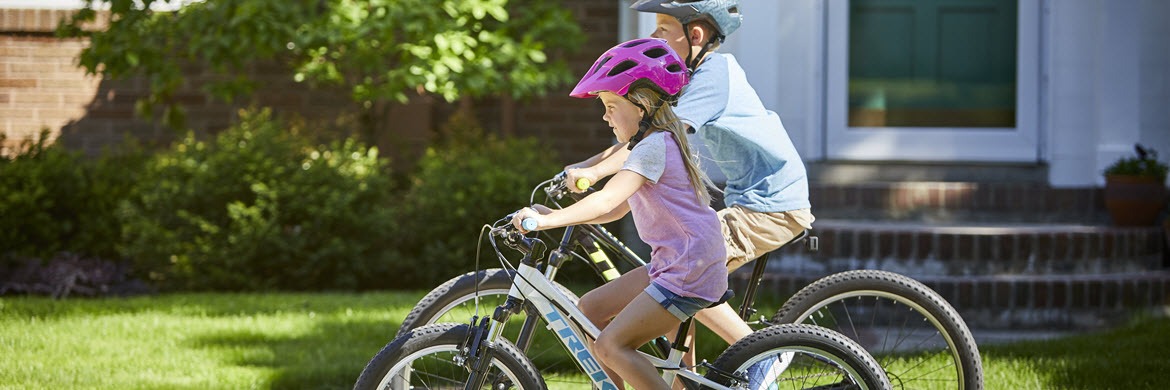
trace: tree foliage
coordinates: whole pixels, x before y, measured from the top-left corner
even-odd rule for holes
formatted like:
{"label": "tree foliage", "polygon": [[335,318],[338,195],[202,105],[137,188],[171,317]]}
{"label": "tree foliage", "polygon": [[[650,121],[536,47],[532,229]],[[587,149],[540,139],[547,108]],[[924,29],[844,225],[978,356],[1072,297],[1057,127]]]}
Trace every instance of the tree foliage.
{"label": "tree foliage", "polygon": [[[407,100],[408,92],[429,92],[449,100],[503,93],[519,97],[535,95],[569,80],[570,75],[563,61],[551,59],[550,54],[575,49],[584,38],[569,12],[555,0],[265,0],[86,0],[85,8],[59,27],[59,36],[88,38],[91,44],[80,55],[80,63],[90,73],[116,79],[131,76],[148,77],[151,94],[139,101],[138,112],[146,114],[162,108],[172,126],[183,120],[174,108],[172,98],[184,81],[183,68],[189,65],[200,65],[221,76],[203,87],[214,96],[227,100],[247,96],[256,86],[246,69],[260,61],[275,61],[287,65],[296,82],[335,85],[350,89],[353,99],[366,105],[381,99]],[[83,28],[108,6],[109,27],[98,30]],[[151,10],[168,4],[178,12]]]}

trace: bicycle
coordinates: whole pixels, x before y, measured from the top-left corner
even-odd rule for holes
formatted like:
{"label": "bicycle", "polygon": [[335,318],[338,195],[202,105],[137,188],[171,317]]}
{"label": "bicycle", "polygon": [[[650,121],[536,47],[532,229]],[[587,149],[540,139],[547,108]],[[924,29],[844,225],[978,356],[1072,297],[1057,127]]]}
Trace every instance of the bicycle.
{"label": "bicycle", "polygon": [[[820,278],[797,292],[772,316],[755,318],[755,295],[771,256],[765,255],[756,260],[737,313],[754,328],[787,323],[805,323],[827,327],[858,341],[877,359],[897,389],[936,388],[974,390],[983,389],[981,357],[971,333],[955,309],[933,290],[909,277],[886,271],[864,270],[840,272]],[[395,337],[425,325],[469,318],[476,303],[484,300],[487,307],[498,305],[507,296],[513,272],[502,269],[489,269],[467,273],[448,280],[424,296],[403,321]],[[542,265],[547,279],[554,280],[559,269],[572,259],[579,258],[605,283],[619,276],[611,256],[631,267],[645,265],[643,260],[600,225],[579,225],[566,228],[558,246]],[[551,358],[532,352],[555,353],[550,333],[536,327],[536,312],[529,312],[522,326],[506,336],[542,366],[541,372],[552,373],[566,370],[554,365],[564,360]],[[560,207],[561,200],[581,197],[565,188],[563,173],[534,187],[529,203],[535,203],[537,193],[543,189],[549,207]],[[804,233],[772,253],[778,254],[785,248],[803,243],[815,251],[816,239]],[[573,292],[553,282],[565,295],[575,302]]]}
{"label": "bicycle", "polygon": [[[597,390],[618,389],[613,381],[601,367],[585,340],[596,339],[600,331],[552,281],[536,268],[536,260],[543,257],[544,241],[523,235],[512,228],[510,215],[493,225],[490,236],[498,257],[507,265],[495,241],[499,237],[509,246],[524,254],[515,271],[507,297],[490,318],[472,317],[469,324],[450,323],[429,325],[409,331],[388,344],[368,364],[359,377],[354,389],[459,388],[469,389],[492,388],[544,389],[546,385],[541,375],[522,352],[501,335],[509,317],[527,308],[535,308]],[[731,389],[744,387],[749,383],[748,370],[759,363],[769,364],[769,381],[763,388],[840,389],[890,389],[890,384],[882,369],[864,349],[846,337],[830,330],[814,326],[794,324],[775,325],[755,332],[731,346],[712,364],[703,363],[708,372],[704,376],[681,364],[686,348],[684,339],[693,319],[687,319],[681,324],[665,358],[642,353],[644,357],[661,370],[664,383],[671,384],[677,378],[689,388]],[[730,289],[723,299],[731,298]]]}

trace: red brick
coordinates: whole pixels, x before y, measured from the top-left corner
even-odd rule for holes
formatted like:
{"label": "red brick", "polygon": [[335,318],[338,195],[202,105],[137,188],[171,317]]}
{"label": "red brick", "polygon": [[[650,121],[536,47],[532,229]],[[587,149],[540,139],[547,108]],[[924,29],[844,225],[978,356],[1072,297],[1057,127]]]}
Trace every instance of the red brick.
{"label": "red brick", "polygon": [[34,79],[20,78],[22,79],[12,78],[7,78],[3,79],[0,79],[0,88],[31,88],[36,87],[37,81]]}

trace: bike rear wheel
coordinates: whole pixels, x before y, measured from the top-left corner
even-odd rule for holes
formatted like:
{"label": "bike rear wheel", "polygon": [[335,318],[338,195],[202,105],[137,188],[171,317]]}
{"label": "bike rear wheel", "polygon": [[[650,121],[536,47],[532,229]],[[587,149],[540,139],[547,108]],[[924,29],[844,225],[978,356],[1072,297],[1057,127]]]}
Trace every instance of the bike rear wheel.
{"label": "bike rear wheel", "polygon": [[[470,374],[468,369],[458,362],[463,355],[459,349],[471,330],[468,324],[445,323],[425,326],[408,331],[384,347],[365,367],[354,386],[354,390],[413,389],[462,389]],[[497,340],[493,352],[487,379],[483,389],[518,389],[529,390],[544,389],[544,383],[539,373],[508,340]]]}
{"label": "bike rear wheel", "polygon": [[[860,389],[875,390],[890,389],[890,384],[880,366],[863,348],[843,335],[825,328],[800,324],[779,324],[756,331],[732,345],[718,357],[714,364],[715,369],[708,372],[705,377],[728,387],[743,386],[750,389]],[[730,373],[748,379],[748,383],[721,374]]]}
{"label": "bike rear wheel", "polygon": [[859,270],[829,275],[803,288],[787,301],[772,319],[773,323],[798,323],[819,325],[835,330],[856,341],[874,356],[884,369],[896,389],[951,389],[974,390],[983,388],[981,358],[971,333],[954,308],[927,286],[905,276],[885,271]]}

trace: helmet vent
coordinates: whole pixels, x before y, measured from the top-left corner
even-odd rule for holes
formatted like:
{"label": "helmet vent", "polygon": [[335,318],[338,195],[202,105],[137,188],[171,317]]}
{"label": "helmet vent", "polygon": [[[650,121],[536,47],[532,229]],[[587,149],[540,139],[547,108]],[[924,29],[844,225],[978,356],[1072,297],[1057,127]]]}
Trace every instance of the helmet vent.
{"label": "helmet vent", "polygon": [[608,56],[596,62],[592,69],[587,73],[587,76],[595,73],[606,63],[611,59],[613,58],[612,56]]}
{"label": "helmet vent", "polygon": [[625,60],[613,67],[606,75],[611,77],[625,72],[635,67],[638,64],[634,61],[630,60]]}
{"label": "helmet vent", "polygon": [[633,47],[638,46],[648,41],[647,39],[640,39],[628,42],[621,46],[621,47],[625,48],[629,48]]}
{"label": "helmet vent", "polygon": [[661,47],[655,47],[642,53],[649,58],[659,58],[666,55],[667,51]]}
{"label": "helmet vent", "polygon": [[682,69],[681,65],[677,64],[669,64],[666,68],[667,71],[671,73],[677,73],[682,71]]}

